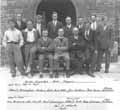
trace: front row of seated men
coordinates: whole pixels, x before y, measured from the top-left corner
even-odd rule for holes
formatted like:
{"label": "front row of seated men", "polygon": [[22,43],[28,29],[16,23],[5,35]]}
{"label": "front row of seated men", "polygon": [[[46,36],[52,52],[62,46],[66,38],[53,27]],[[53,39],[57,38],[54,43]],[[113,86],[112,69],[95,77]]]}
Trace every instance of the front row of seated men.
{"label": "front row of seated men", "polygon": [[[31,64],[32,64],[34,59],[36,56],[36,52],[39,52],[39,63],[40,77],[44,76],[43,75],[43,71],[44,61],[46,57],[47,57],[49,61],[50,71],[50,76],[52,77],[54,72],[54,68],[57,69],[59,61],[59,58],[63,58],[66,64],[66,70],[70,70],[70,67],[75,73],[79,73],[82,72],[84,62],[85,63],[86,63],[86,70],[88,69],[88,71],[86,73],[91,76],[94,77],[93,73],[92,75],[89,68],[90,62],[87,63],[87,59],[86,61],[89,52],[88,52],[90,45],[86,45],[85,42],[87,42],[87,44],[91,44],[91,42],[88,37],[87,39],[87,33],[84,38],[80,36],[79,35],[79,29],[76,27],[73,28],[73,36],[69,36],[71,37],[69,39],[64,36],[64,29],[62,28],[58,29],[58,37],[57,37],[54,39],[49,38],[47,29],[44,29],[42,32],[42,37],[38,39],[36,28],[35,30],[32,23],[32,21],[28,21],[27,23],[27,27],[24,31],[23,34],[23,38],[21,32],[15,28],[15,23],[13,20],[9,20],[9,24],[10,28],[6,31],[3,40],[3,45],[8,48],[8,56],[10,65],[10,69],[12,74],[12,78],[16,76],[16,66],[23,76],[24,75],[28,75],[29,72],[30,74],[31,68]],[[24,53],[22,56],[21,47],[25,48],[24,49]],[[25,62],[25,67],[24,65]]]}
{"label": "front row of seated men", "polygon": [[56,68],[57,70],[57,65],[59,65],[58,62],[59,64],[59,59],[60,57],[64,58],[64,59],[66,63],[66,69],[69,70],[70,66],[70,58],[69,54],[67,50],[68,50],[68,46],[69,44],[68,39],[64,37],[64,31],[62,28],[58,30],[58,37],[53,40],[52,39],[48,37],[48,30],[46,30],[46,29],[42,31],[42,37],[38,40],[37,44],[32,47],[30,51],[30,56],[28,62],[26,73],[29,73],[31,70],[31,65],[35,55],[36,51],[40,52],[39,53],[39,63],[40,77],[42,77],[43,71],[44,62],[45,58],[48,58],[48,62],[50,67],[50,76],[54,75],[53,74],[53,69]]}

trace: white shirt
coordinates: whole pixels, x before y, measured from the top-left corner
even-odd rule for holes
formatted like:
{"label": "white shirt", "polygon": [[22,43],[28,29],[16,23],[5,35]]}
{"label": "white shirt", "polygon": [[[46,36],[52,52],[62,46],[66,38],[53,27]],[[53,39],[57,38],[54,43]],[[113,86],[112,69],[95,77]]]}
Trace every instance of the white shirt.
{"label": "white shirt", "polygon": [[104,32],[107,28],[107,25],[104,26]]}
{"label": "white shirt", "polygon": [[89,35],[90,30],[86,30],[85,33],[87,35]]}
{"label": "white shirt", "polygon": [[88,37],[86,36],[89,36],[90,30],[86,30],[85,33],[85,37],[88,41]]}
{"label": "white shirt", "polygon": [[96,30],[97,28],[97,24],[98,23],[95,22],[91,23],[91,28],[92,30]]}
{"label": "white shirt", "polygon": [[21,31],[19,31],[19,30],[15,28],[14,30],[9,29],[6,31],[5,32],[3,40],[3,45],[5,45],[9,42],[17,42],[22,46],[24,42],[23,39],[23,37]]}
{"label": "white shirt", "polygon": [[70,24],[66,26],[69,28],[71,28],[72,25]]}
{"label": "white shirt", "polygon": [[37,31],[33,28],[30,32],[28,29],[25,29],[25,32],[27,32],[27,40],[26,38],[27,42],[34,42],[35,40],[34,32]]}
{"label": "white shirt", "polygon": [[78,25],[79,29],[83,27],[83,24],[79,24],[81,25]]}
{"label": "white shirt", "polygon": [[53,23],[56,27],[57,21],[57,20],[53,21]]}
{"label": "white shirt", "polygon": [[41,34],[41,24],[37,24],[36,28],[39,32],[40,36]]}
{"label": "white shirt", "polygon": [[17,21],[18,26],[21,26],[21,21]]}
{"label": "white shirt", "polygon": [[78,40],[79,36],[74,36],[74,39]]}

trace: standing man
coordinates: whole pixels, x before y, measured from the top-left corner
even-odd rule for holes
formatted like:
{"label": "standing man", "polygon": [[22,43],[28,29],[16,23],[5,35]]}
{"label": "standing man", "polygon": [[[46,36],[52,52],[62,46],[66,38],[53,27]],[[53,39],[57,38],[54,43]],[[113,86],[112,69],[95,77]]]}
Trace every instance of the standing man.
{"label": "standing man", "polygon": [[33,22],[30,20],[28,20],[27,23],[27,27],[24,31],[23,33],[24,37],[25,45],[24,43],[24,48],[25,52],[24,50],[25,57],[25,61],[26,71],[27,73],[30,72],[30,65],[29,60],[30,62],[29,58],[30,60],[30,52],[32,48],[37,46],[38,36],[36,29],[33,27]]}
{"label": "standing man", "polygon": [[86,54],[87,56],[86,61],[85,65],[86,63],[86,68],[87,74],[93,77],[94,77],[93,73],[95,68],[95,64],[96,62],[95,57],[96,53],[95,55],[96,49],[96,40],[94,36],[93,37],[93,32],[90,27],[90,23],[88,22],[87,21],[85,28],[84,34],[84,38],[86,46]]}
{"label": "standing man", "polygon": [[93,15],[91,17],[91,24],[90,28],[94,31],[98,30],[97,29],[97,24],[96,17],[97,16]]}
{"label": "standing man", "polygon": [[77,26],[79,30],[79,35],[82,36],[83,36],[84,30],[85,28],[83,18],[79,17],[78,16],[77,25]]}
{"label": "standing man", "polygon": [[16,23],[15,27],[19,30],[21,31],[25,29],[26,28],[26,24],[27,23],[23,22],[22,18],[22,14],[17,14],[16,19]]}
{"label": "standing man", "polygon": [[40,53],[39,60],[40,73],[40,77],[42,77],[43,67],[45,58],[48,58],[48,61],[50,69],[50,77],[52,77],[53,71],[53,51],[52,53],[53,47],[53,43],[52,39],[48,37],[48,30],[43,30],[42,35],[43,36],[39,39],[38,44],[38,49]]}
{"label": "standing man", "polygon": [[42,31],[46,28],[44,22],[43,24],[42,16],[41,15],[37,15],[36,22],[35,26],[37,31],[38,31],[38,37],[40,38],[42,35]]}
{"label": "standing man", "polygon": [[112,35],[113,31],[112,29],[109,25],[108,23],[108,19],[109,18],[105,17],[103,22],[103,26],[100,31],[100,34],[98,38],[98,57],[97,61],[98,59],[97,64],[97,69],[99,72],[101,68],[101,64],[103,60],[103,54],[105,54],[105,73],[109,73],[110,62],[111,58],[111,52],[113,44],[112,40],[113,34]]}
{"label": "standing man", "polygon": [[20,48],[22,47],[24,42],[23,39],[22,33],[17,29],[15,27],[15,21],[11,19],[11,20],[8,21],[9,27],[9,29],[5,32],[3,40],[3,44],[6,49],[7,47],[8,53],[9,62],[10,68],[10,72],[12,73],[12,77],[15,77],[16,75],[16,67],[17,67],[21,74],[24,75],[25,75],[25,73],[24,68],[22,55],[21,50]]}
{"label": "standing man", "polygon": [[[26,22],[24,22],[22,18],[22,14],[17,14],[16,17],[16,22],[15,27],[22,32],[26,27]],[[25,61],[24,56],[25,58],[24,53],[24,46],[22,46],[21,49],[22,54],[24,63],[25,65]]]}
{"label": "standing man", "polygon": [[72,21],[71,17],[66,17],[65,22],[66,22],[66,26],[64,26],[64,36],[68,38],[68,39],[74,34],[72,33],[73,29]]}
{"label": "standing man", "polygon": [[58,37],[54,39],[54,46],[55,52],[54,59],[56,68],[55,66],[56,70],[58,67],[57,67],[59,64],[59,58],[61,58],[61,56],[64,60],[66,64],[66,69],[69,70],[70,68],[70,57],[68,51],[68,44],[69,46],[68,42],[68,38],[64,37],[64,29],[62,28],[61,27],[58,31]]}
{"label": "standing man", "polygon": [[53,12],[52,17],[52,21],[49,22],[47,26],[48,29],[49,37],[53,39],[57,37],[58,35],[58,30],[60,27],[61,29],[63,25],[62,24],[59,20],[58,22],[58,13],[57,12]]}
{"label": "standing man", "polygon": [[96,65],[98,53],[97,47],[98,43],[97,41],[99,34],[99,28],[98,30],[99,26],[98,22],[97,17],[96,15],[92,15],[91,18],[91,23],[90,27],[92,31],[94,39],[95,39],[95,43],[96,43],[94,48],[95,48],[94,60],[95,66],[94,64],[95,67],[93,71],[93,72],[97,71]]}

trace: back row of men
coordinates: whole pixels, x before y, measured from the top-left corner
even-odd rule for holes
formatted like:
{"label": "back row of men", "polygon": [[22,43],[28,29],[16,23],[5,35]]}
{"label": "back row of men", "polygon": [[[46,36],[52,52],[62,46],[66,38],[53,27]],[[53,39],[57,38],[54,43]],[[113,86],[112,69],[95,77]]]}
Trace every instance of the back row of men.
{"label": "back row of men", "polygon": [[[84,70],[82,69],[85,68],[86,73],[91,76],[94,77],[93,73],[96,71],[100,71],[102,62],[103,54],[105,54],[105,73],[109,73],[110,61],[110,54],[112,47],[113,35],[113,31],[110,25],[109,25],[107,17],[105,17],[101,20],[101,24],[99,24],[96,20],[96,16],[92,16],[91,19],[92,22],[86,21],[88,22],[83,22],[83,20],[80,16],[78,19],[78,24],[75,26],[72,25],[72,21],[71,17],[66,17],[65,21],[67,25],[63,26],[62,22],[58,21],[58,13],[54,12],[53,11],[52,17],[52,21],[50,21],[46,27],[42,21],[42,16],[40,15],[37,16],[37,22],[35,26],[34,27],[34,23],[30,20],[29,19],[26,23],[22,21],[21,16],[19,13],[17,16],[17,20],[15,21],[12,19],[9,20],[9,29],[5,32],[3,40],[3,44],[8,50],[8,55],[10,67],[10,73],[11,71],[13,77],[17,76],[16,75],[16,66],[23,76],[24,75],[29,75],[26,73],[30,73],[31,69],[31,65],[33,60],[35,57],[37,51],[39,51],[40,55],[39,56],[39,61],[40,77],[42,77],[43,66],[44,58],[45,57],[47,56],[49,60],[50,70],[50,74],[51,78],[53,76],[53,72],[54,66],[58,65],[59,59],[61,57],[63,57],[66,63],[66,67],[68,71],[71,68],[75,68],[73,69],[75,73],[80,73]],[[52,51],[53,51],[54,49],[54,55]],[[83,66],[84,63],[84,68]]]}

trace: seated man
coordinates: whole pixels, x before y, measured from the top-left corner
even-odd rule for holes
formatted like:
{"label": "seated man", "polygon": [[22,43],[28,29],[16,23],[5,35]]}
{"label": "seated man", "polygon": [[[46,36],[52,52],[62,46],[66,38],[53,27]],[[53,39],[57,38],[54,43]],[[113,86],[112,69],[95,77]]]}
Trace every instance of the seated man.
{"label": "seated man", "polygon": [[59,62],[59,58],[62,58],[60,57],[64,58],[64,59],[66,63],[66,69],[69,70],[70,64],[70,59],[68,51],[67,53],[68,47],[68,40],[65,36],[64,38],[64,31],[61,27],[58,31],[58,37],[54,39],[54,43],[55,53],[54,57],[55,63],[56,68],[55,66],[56,70],[58,67],[56,66],[60,64],[57,63]]}
{"label": "seated man", "polygon": [[42,74],[43,70],[43,66],[45,58],[48,58],[49,62],[50,70],[50,75],[52,78],[53,66],[53,57],[52,50],[53,46],[52,45],[53,43],[51,39],[49,38],[48,37],[48,30],[43,30],[42,33],[42,38],[39,39],[38,44],[38,49],[40,53],[39,60],[40,73],[40,77],[44,76]]}
{"label": "seated man", "polygon": [[70,46],[69,50],[70,50],[71,64],[73,65],[71,65],[73,70],[74,70],[75,73],[79,73],[82,74],[83,70],[82,66],[85,58],[84,54],[85,52],[84,53],[85,49],[85,45],[84,41],[83,36],[80,36],[79,33],[79,29],[76,27],[74,27],[73,30],[73,36],[70,37],[69,46]]}

